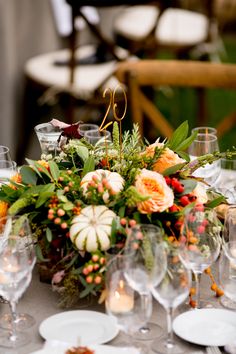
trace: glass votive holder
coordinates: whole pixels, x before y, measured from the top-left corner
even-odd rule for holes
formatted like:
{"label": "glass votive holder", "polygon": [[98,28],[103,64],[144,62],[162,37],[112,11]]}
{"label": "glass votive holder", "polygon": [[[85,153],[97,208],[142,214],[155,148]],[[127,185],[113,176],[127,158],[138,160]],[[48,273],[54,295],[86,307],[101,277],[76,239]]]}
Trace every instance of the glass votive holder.
{"label": "glass votive holder", "polygon": [[85,123],[81,123],[83,124],[79,124],[79,126],[78,130],[80,135],[83,136],[84,136],[86,132],[93,131],[99,131],[99,126],[95,124]]}
{"label": "glass votive holder", "polygon": [[0,160],[0,185],[3,183],[7,183],[9,179],[17,173],[17,165],[15,161]]}
{"label": "glass votive holder", "polygon": [[10,151],[8,147],[3,145],[0,145],[0,160],[4,160],[11,161]]}
{"label": "glass votive holder", "polygon": [[102,144],[106,144],[106,143],[111,141],[111,133],[108,131],[99,131],[90,130],[92,131],[87,131],[84,136],[85,139],[92,145],[96,145],[98,142]]}
{"label": "glass votive holder", "polygon": [[206,134],[217,135],[217,129],[213,127],[203,126],[198,126],[200,127],[196,127],[192,129],[192,133],[197,132],[197,134]]}
{"label": "glass votive holder", "polygon": [[50,123],[43,123],[34,127],[36,134],[40,144],[42,154],[48,155],[50,154],[54,156],[58,155],[61,151],[59,143],[59,139],[61,135],[62,131],[59,127],[55,127]]}

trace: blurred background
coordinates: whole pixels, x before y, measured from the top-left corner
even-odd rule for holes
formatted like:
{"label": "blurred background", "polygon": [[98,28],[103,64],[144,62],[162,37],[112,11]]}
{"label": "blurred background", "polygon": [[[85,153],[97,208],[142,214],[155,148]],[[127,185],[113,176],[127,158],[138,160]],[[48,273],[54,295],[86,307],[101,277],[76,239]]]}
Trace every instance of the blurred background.
{"label": "blurred background", "polygon": [[[1,80],[0,97],[0,144],[8,146],[18,163],[22,163],[25,157],[40,158],[40,149],[33,128],[38,123],[49,121],[54,118],[70,123],[79,121],[96,122],[100,123],[107,106],[102,98],[103,87],[116,87],[115,69],[118,62],[126,57],[141,60],[146,58],[199,60],[215,62],[236,63],[236,0],[227,0],[129,1],[125,4],[121,0],[107,6],[107,1],[87,0],[90,6],[79,7],[78,3],[82,4],[87,1],[45,0],[0,0],[0,76]],[[150,92],[154,102],[167,119],[175,128],[184,120],[188,120],[191,129],[202,121],[199,117],[198,100],[193,89],[161,87],[155,92]],[[205,122],[208,126],[216,126],[224,116],[236,110],[236,92],[232,90],[223,92],[216,89],[205,92],[206,115]],[[223,151],[235,144],[236,129],[235,124],[220,138],[220,147]],[[165,10],[173,8],[190,12],[180,14],[179,24],[173,22],[178,16],[171,17],[162,25],[161,20]],[[181,43],[177,37],[180,32],[177,26],[185,23],[184,15],[200,14],[204,17],[186,19],[186,27],[183,31],[185,43]],[[63,50],[67,48],[73,49],[74,44],[79,49],[78,60],[71,62],[69,52]],[[150,140],[157,138],[159,134],[150,124],[144,130]],[[178,43],[165,43],[164,28],[167,34],[175,35]],[[132,124],[129,108],[123,126],[128,129]],[[190,36],[197,36],[196,29],[201,39],[195,39],[194,44],[188,43]],[[80,74],[71,75],[71,68],[80,67]],[[145,6],[138,9],[135,4]],[[75,27],[72,32],[72,23]]]}

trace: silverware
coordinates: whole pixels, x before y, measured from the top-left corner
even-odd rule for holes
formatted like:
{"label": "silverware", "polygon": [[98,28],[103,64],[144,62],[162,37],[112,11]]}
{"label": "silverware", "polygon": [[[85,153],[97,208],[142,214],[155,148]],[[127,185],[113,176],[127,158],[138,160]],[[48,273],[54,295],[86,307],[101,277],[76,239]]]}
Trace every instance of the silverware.
{"label": "silverware", "polygon": [[209,346],[211,347],[207,347],[206,350],[207,354],[221,354],[221,352],[219,348],[220,347],[214,346]]}

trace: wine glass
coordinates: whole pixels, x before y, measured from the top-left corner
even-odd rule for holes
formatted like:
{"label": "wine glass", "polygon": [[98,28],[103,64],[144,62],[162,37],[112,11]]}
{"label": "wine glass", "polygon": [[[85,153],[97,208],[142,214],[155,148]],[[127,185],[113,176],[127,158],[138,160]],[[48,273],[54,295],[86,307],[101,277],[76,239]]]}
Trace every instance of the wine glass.
{"label": "wine glass", "polygon": [[221,172],[220,176],[217,181],[216,185],[214,187],[216,191],[224,195],[227,199],[227,203],[232,204],[230,205],[236,204],[236,183],[235,179],[236,169],[236,158],[234,157],[230,158],[230,159],[225,157],[220,159],[221,168]]}
{"label": "wine glass", "polygon": [[152,345],[152,350],[159,353],[174,354],[183,353],[184,349],[183,345],[174,341],[173,336],[172,321],[173,315],[173,311],[188,297],[191,284],[191,274],[190,272],[181,260],[178,253],[178,249],[175,248],[170,244],[166,251],[167,255],[167,268],[163,278],[159,284],[152,286],[151,290],[152,294],[157,301],[164,307],[167,313],[167,338],[163,337],[158,340],[154,341]]}
{"label": "wine glass", "polygon": [[146,318],[151,316],[152,308],[152,298],[148,286],[147,276],[145,272],[139,271],[143,283],[141,293],[138,288],[133,288],[126,275],[127,264],[127,256],[120,254],[111,259],[107,265],[106,276],[106,289],[107,295],[105,304],[108,315],[116,319],[118,327],[126,334],[130,336],[129,343],[132,342],[132,335],[146,322]]}
{"label": "wine glass", "polygon": [[[141,224],[131,229],[126,241],[124,252],[128,257],[127,258],[126,277],[130,282],[133,288],[138,289],[141,294],[143,290],[146,291],[146,287],[150,287],[153,282],[156,286],[160,282],[166,271],[166,256],[165,247],[163,242],[160,228],[151,224]],[[133,336],[140,340],[150,340],[156,338],[159,333],[160,337],[163,333],[163,329],[158,324],[151,322],[147,322],[149,318],[147,318],[145,325],[140,328]],[[145,273],[147,284],[144,281],[143,274]]]}
{"label": "wine glass", "polygon": [[224,241],[228,242],[229,241],[236,241],[236,205],[231,205],[227,210],[225,217],[223,235]]}
{"label": "wine glass", "polygon": [[[198,133],[195,139],[192,143],[189,148],[189,154],[191,161],[203,155],[210,154],[214,152],[219,151],[219,146],[217,136],[212,134],[208,134]],[[211,164],[207,164],[203,167],[198,168],[193,174],[194,176],[204,178],[205,182],[212,186],[216,181],[219,177],[221,168],[220,165],[220,161],[216,161]]]}
{"label": "wine glass", "polygon": [[4,347],[13,348],[25,345],[29,342],[29,336],[20,332],[17,332],[15,324],[16,316],[16,305],[19,299],[26,289],[26,281],[28,276],[32,271],[32,267],[29,258],[29,252],[27,248],[27,237],[21,237],[22,225],[19,221],[20,219],[15,223],[8,217],[4,230],[3,235],[4,240],[1,244],[0,251],[0,295],[4,297],[9,303],[12,315],[12,319],[10,332],[0,332],[0,345]]}
{"label": "wine glass", "polygon": [[200,303],[200,277],[204,270],[208,268],[217,258],[219,254],[221,245],[220,233],[221,229],[220,222],[214,210],[203,206],[204,205],[197,205],[192,208],[188,209],[185,214],[184,219],[183,227],[181,231],[180,244],[180,255],[182,260],[186,265],[194,274],[196,285],[196,308],[200,308],[204,305]]}
{"label": "wine glass", "polygon": [[[2,242],[6,242],[7,237],[10,235],[9,233],[11,229],[9,227],[9,231],[7,231],[8,226],[10,223],[14,225],[21,224],[21,228],[20,235],[24,240],[24,246],[27,252],[29,266],[30,268],[28,273],[24,279],[24,285],[22,293],[19,297],[20,298],[21,296],[28,287],[31,281],[32,277],[32,271],[36,261],[36,256],[35,254],[33,237],[31,231],[27,218],[23,216],[15,216],[13,217],[5,217],[0,219],[0,223],[1,227],[0,226],[1,236]],[[11,329],[13,319],[15,323],[16,330],[24,330],[32,327],[35,323],[35,319],[30,315],[26,313],[15,313],[14,319],[12,317],[12,313],[6,314],[0,316],[0,328]]]}
{"label": "wine glass", "polygon": [[220,300],[222,305],[227,308],[231,309],[236,310],[236,241],[230,241],[223,244],[219,264],[219,277],[220,283],[224,291],[224,296],[222,296]]}

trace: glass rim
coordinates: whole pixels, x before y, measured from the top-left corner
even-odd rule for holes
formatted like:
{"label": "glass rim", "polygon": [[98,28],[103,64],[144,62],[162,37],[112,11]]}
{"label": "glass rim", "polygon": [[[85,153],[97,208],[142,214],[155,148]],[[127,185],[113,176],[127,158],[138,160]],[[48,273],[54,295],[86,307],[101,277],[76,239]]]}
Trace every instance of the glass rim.
{"label": "glass rim", "polygon": [[[64,131],[58,127],[54,127],[50,122],[44,122],[46,123],[41,123],[35,126],[34,129],[36,133],[45,134],[56,134],[61,133]],[[49,128],[55,129],[55,131],[51,131],[50,133],[50,131],[46,132],[48,131],[41,131],[40,129],[46,128],[47,127],[51,127]]]}
{"label": "glass rim", "polygon": [[[193,143],[195,142],[200,143],[213,142],[218,141],[218,139],[216,135],[212,134],[198,133],[196,137],[193,141]],[[203,137],[206,136],[210,138],[207,140],[201,140],[200,137]]]}
{"label": "glass rim", "polygon": [[[0,145],[0,155],[5,153],[6,151],[6,153],[9,152],[10,152],[10,151],[9,147],[8,147],[4,145]],[[3,151],[1,151],[2,148]]]}
{"label": "glass rim", "polygon": [[196,127],[191,130],[193,132],[201,130],[205,130],[208,131],[209,129],[209,133],[202,133],[205,134],[217,134],[217,129],[213,127],[205,126],[198,126],[200,127]]}
{"label": "glass rim", "polygon": [[[94,138],[99,138],[110,137],[111,135],[111,133],[109,131],[105,130],[100,131],[98,130],[89,130],[87,131],[86,131],[84,135],[85,137]],[[93,135],[94,133],[98,133],[98,135]]]}

